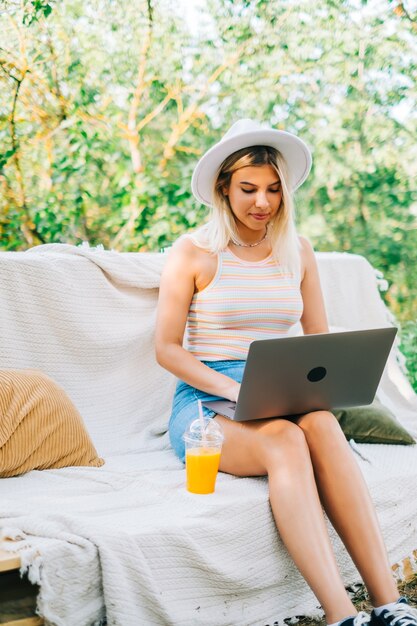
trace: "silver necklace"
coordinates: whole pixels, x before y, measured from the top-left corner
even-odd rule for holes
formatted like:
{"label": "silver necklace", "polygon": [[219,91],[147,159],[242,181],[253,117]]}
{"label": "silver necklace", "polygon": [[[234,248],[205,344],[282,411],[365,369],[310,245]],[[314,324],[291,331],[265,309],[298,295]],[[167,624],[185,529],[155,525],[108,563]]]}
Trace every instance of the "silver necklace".
{"label": "silver necklace", "polygon": [[245,243],[243,243],[236,240],[232,237],[232,242],[236,245],[240,247],[255,247],[259,245],[266,239],[268,232],[268,230],[266,230],[265,234],[262,239],[255,243],[249,243],[251,244]]}

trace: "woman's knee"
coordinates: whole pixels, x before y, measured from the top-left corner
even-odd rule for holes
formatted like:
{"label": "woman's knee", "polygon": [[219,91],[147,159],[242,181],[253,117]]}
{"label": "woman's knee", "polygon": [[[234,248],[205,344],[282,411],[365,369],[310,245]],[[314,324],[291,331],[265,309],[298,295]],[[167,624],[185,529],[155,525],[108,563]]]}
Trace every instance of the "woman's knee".
{"label": "woman's knee", "polygon": [[304,415],[296,421],[304,435],[309,446],[313,444],[322,445],[326,445],[340,441],[347,442],[336,418],[330,411],[316,411]]}
{"label": "woman's knee", "polygon": [[267,458],[272,458],[281,460],[288,459],[294,461],[308,456],[308,448],[305,436],[303,431],[297,424],[285,419],[273,419],[266,422],[258,429],[259,444],[260,448]]}
{"label": "woman's knee", "polygon": [[216,419],[224,429],[225,440],[223,446],[221,460],[221,470],[233,474],[242,476],[268,474],[273,467],[279,466],[283,467],[297,464],[301,466],[307,459],[310,464],[308,447],[302,430],[295,424],[283,419],[272,419],[238,423],[217,415]]}

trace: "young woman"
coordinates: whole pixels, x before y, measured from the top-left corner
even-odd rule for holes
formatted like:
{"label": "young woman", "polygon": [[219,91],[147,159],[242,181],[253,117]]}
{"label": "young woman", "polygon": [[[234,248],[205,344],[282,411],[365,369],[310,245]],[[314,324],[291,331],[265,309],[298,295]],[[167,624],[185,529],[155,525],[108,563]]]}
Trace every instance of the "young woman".
{"label": "young woman", "polygon": [[[181,237],[172,248],[161,280],[156,339],[157,361],[179,378],[169,428],[172,447],[184,462],[183,434],[195,416],[196,399],[226,398],[236,402],[249,344],[252,340],[285,335],[291,326],[300,320],[305,334],[329,332],[314,252],[308,240],[296,234],[291,193],[307,178],[311,165],[310,151],[300,139],[290,133],[265,128],[250,120],[240,120],[231,127],[227,134],[200,159],[193,174],[192,189],[197,200],[211,207],[211,220],[193,234]],[[328,625],[344,621],[346,626],[356,626],[371,619],[373,626],[417,626],[417,614],[398,593],[389,564],[374,509],[365,483],[348,444],[334,416],[328,411],[309,413],[295,419],[266,419],[238,424],[204,408],[206,416],[219,422],[225,435],[219,470],[238,476],[268,476],[271,506],[278,531],[295,563],[322,605]],[[375,608],[370,616],[357,612],[346,591],[337,566],[322,512],[322,505],[360,572]]]}

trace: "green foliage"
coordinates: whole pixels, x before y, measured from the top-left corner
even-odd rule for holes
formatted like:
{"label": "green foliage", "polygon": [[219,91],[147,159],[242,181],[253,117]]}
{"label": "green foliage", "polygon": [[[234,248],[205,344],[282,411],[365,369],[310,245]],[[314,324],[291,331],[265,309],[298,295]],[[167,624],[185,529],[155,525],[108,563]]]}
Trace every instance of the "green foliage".
{"label": "green foliage", "polygon": [[24,3],[25,7],[23,15],[22,22],[24,25],[29,26],[43,17],[46,18],[51,14],[53,2],[46,2],[42,0],[32,0],[29,2],[26,0]]}
{"label": "green foliage", "polygon": [[0,0],[0,10],[4,15],[13,16],[17,16],[23,25],[28,27],[42,19],[46,19],[52,12],[56,0],[51,0],[47,1],[43,0]]}
{"label": "green foliage", "polygon": [[417,361],[416,357],[417,351],[417,321],[408,321],[401,327],[401,341],[400,348],[406,359],[406,363],[409,379],[415,391],[417,392]]}
{"label": "green foliage", "polygon": [[413,270],[417,263],[417,155],[415,138],[417,133],[415,68],[416,20],[401,3],[383,0],[379,3],[323,0],[238,1],[211,0],[207,2],[94,0],[7,1],[0,16],[0,232],[2,249],[19,250],[43,242],[88,242],[120,250],[160,250],[207,217],[206,209],[196,204],[190,192],[190,178],[195,161],[238,117],[252,117],[298,134],[312,147],[314,162],[312,173],[296,196],[298,227],[319,250],[340,250],[363,254],[389,281],[386,301],[401,323],[417,320],[417,290]]}

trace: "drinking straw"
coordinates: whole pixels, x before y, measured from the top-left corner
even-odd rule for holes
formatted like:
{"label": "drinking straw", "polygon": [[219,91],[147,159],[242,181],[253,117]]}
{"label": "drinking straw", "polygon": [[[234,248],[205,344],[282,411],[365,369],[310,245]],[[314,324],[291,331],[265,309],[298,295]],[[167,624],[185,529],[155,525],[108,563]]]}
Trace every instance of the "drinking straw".
{"label": "drinking straw", "polygon": [[205,441],[206,440],[205,425],[201,399],[198,400],[198,405],[199,415],[200,425],[203,441]]}

